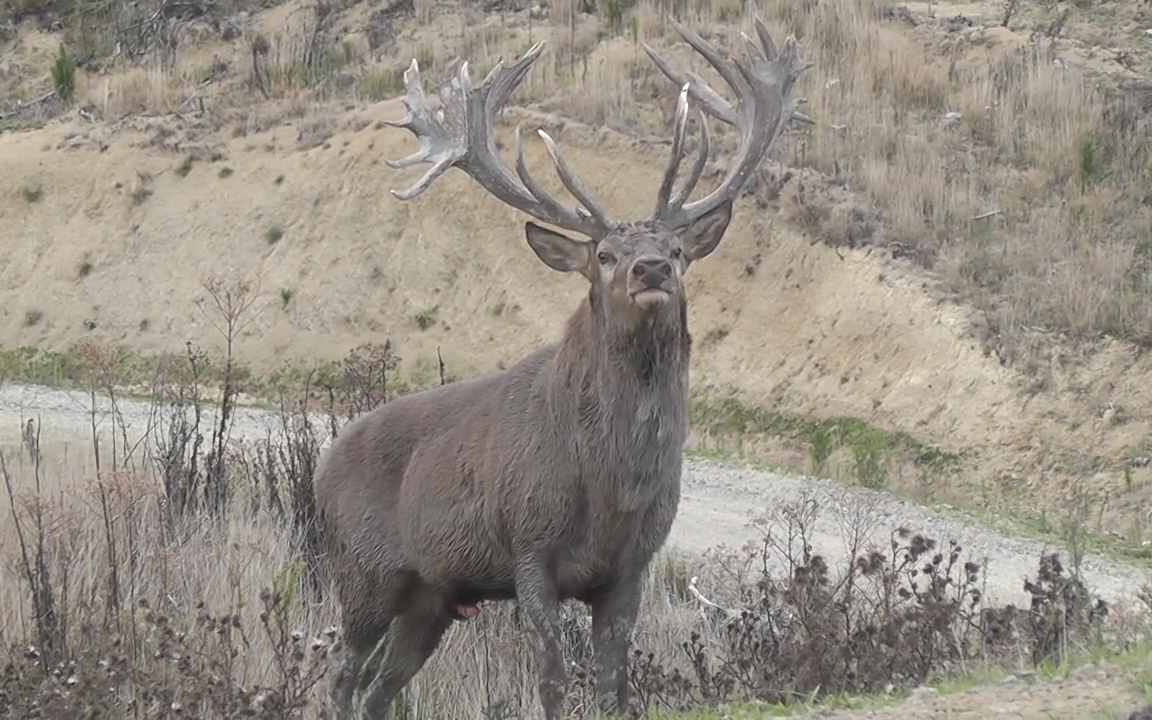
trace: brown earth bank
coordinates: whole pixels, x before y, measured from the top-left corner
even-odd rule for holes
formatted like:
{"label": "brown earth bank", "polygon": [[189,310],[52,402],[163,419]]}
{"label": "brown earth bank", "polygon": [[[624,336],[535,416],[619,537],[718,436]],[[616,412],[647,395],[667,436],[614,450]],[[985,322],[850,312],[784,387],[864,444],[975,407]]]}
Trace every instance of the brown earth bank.
{"label": "brown earth bank", "polygon": [[[116,103],[129,71],[143,100],[172,88],[139,69],[82,76],[87,112],[70,112],[39,127],[0,134],[0,345],[63,349],[83,337],[100,336],[145,353],[180,352],[188,340],[218,352],[222,343],[202,308],[206,273],[257,278],[267,297],[235,348],[240,360],[267,371],[287,361],[337,360],[359,344],[389,339],[410,370],[434,365],[438,351],[454,378],[505,368],[541,343],[554,340],[585,290],[581,278],[561,276],[542,266],[523,241],[522,216],[479,191],[461,172],[449,172],[421,199],[402,203],[388,194],[419,176],[390,169],[383,161],[412,152],[411,136],[381,122],[403,116],[400,101],[334,101],[302,94],[214,112],[199,112],[194,90],[158,111],[130,112],[132,104]],[[1087,496],[1095,529],[1124,536],[1139,546],[1152,505],[1152,468],[1129,462],[1145,451],[1152,430],[1152,363],[1137,345],[1103,336],[1074,343],[1049,332],[1027,366],[1003,363],[988,335],[986,314],[949,297],[940,275],[912,264],[862,199],[833,174],[793,168],[804,139],[793,133],[783,140],[757,190],[742,200],[721,249],[690,270],[694,389],[703,396],[736,396],[744,403],[819,417],[851,416],[962,455],[960,482],[942,478],[934,497],[975,505],[992,500],[1021,510],[1058,509]],[[549,128],[577,172],[618,216],[647,214],[668,147],[643,136],[564,120],[555,102],[506,112],[500,135],[507,150],[514,121]],[[9,70],[47,64],[59,38],[26,22],[5,46]],[[804,224],[804,196],[820,196],[841,237],[868,237],[870,243],[836,243]],[[206,41],[187,50],[186,64],[244,62],[247,44]],[[394,23],[397,57],[436,33],[432,19],[406,34],[403,17]],[[290,26],[298,6],[289,4],[244,16],[256,28]],[[971,54],[1021,45],[1028,34],[988,30]],[[529,163],[552,189],[557,188],[541,145],[533,138],[527,143]],[[533,31],[514,15],[499,41],[520,50]],[[376,6],[361,3],[341,10],[353,20]],[[1065,58],[1098,57],[1069,42]],[[913,32],[896,15],[885,32]],[[817,66],[806,83],[827,83]]]}

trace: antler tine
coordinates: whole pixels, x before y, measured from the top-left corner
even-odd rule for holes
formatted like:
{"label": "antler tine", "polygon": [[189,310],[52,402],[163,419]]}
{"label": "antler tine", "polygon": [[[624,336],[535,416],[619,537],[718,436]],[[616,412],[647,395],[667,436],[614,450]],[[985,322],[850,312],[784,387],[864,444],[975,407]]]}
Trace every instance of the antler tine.
{"label": "antler tine", "polygon": [[672,68],[646,43],[642,43],[642,47],[656,65],[672,82],[681,87],[689,85],[689,96],[706,110],[708,114],[730,125],[735,125],[735,115],[730,104],[710,88],[699,76],[692,72],[681,73]]}
{"label": "antler tine", "polygon": [[673,188],[684,154],[684,142],[686,134],[688,111],[688,100],[689,84],[685,83],[682,88],[678,99],[671,152],[657,196],[656,208],[653,215],[659,214],[662,208],[666,207],[671,196]]}
{"label": "antler tine", "polygon": [[763,48],[767,60],[775,60],[779,53],[774,41],[763,22],[758,16],[754,16],[754,28]]}
{"label": "antler tine", "polygon": [[[442,129],[431,116],[423,90],[417,61],[413,59],[408,69],[402,74],[407,92],[404,102],[408,112],[402,120],[397,121],[385,120],[389,126],[406,128],[419,138],[420,148],[412,154],[397,160],[384,160],[392,168],[405,168],[424,162],[432,162],[432,167],[412,186],[404,191],[390,190],[392,195],[402,200],[408,200],[424,192],[433,181],[445,172],[458,157],[457,148],[451,146],[446,137],[438,137]],[[433,141],[440,141],[443,146],[438,150],[433,149]]]}
{"label": "antler tine", "polygon": [[[689,71],[682,73],[674,69],[649,46],[642,43],[643,48],[661,72],[679,87],[691,80],[690,98],[702,106],[709,115],[731,126],[736,126],[736,114],[730,103],[717,93],[696,73]],[[775,59],[780,53],[762,21],[757,16],[754,21],[756,33],[760,40],[766,59],[770,61]],[[717,51],[696,34],[673,23],[679,33],[696,48],[696,41],[709,48],[710,52],[718,56]],[[812,125],[816,122],[798,110],[794,110],[789,121]],[[692,39],[685,35],[685,31],[691,33]],[[726,76],[722,75],[727,83],[732,84]]]}
{"label": "antler tine", "polygon": [[[763,23],[756,17],[755,26],[760,45],[744,35],[748,58],[728,59],[696,33],[670,18],[670,23],[684,39],[709,62],[737,96],[737,104],[735,108],[708,87],[706,83],[694,74],[687,83],[687,94],[698,102],[702,111],[737,128],[740,140],[736,159],[720,186],[700,201],[685,203],[699,177],[693,167],[693,176],[672,202],[659,202],[652,217],[675,227],[684,226],[737,196],[749,177],[762,160],[786,123],[794,118],[810,122],[809,118],[796,111],[796,103],[789,97],[794,81],[810,66],[800,60],[795,39],[790,35],[779,50]],[[684,76],[671,68],[651,49],[645,46],[646,51],[661,71],[673,81],[685,85]],[[702,173],[708,147],[702,147],[703,154],[697,165]],[[669,169],[679,164],[679,158],[670,161]],[[659,199],[664,199],[663,186]]]}
{"label": "antler tine", "polygon": [[506,204],[542,221],[598,239],[610,232],[613,226],[600,206],[574,175],[551,138],[540,132],[564,185],[588,211],[566,209],[532,179],[523,160],[523,151],[518,127],[516,132],[518,181],[501,159],[495,147],[494,132],[495,117],[521,83],[542,51],[544,42],[535,45],[510,67],[499,62],[479,86],[474,87],[465,61],[453,78],[438,90],[442,106],[434,113],[430,111],[421,83],[418,64],[415,59],[404,73],[406,117],[397,121],[386,121],[390,126],[407,128],[420,141],[419,150],[406,157],[385,162],[392,168],[402,168],[429,162],[432,166],[410,189],[390,191],[399,200],[409,200],[419,196],[441,175],[453,166],[459,168],[486,190]]}
{"label": "antler tine", "polygon": [[698,111],[699,122],[702,130],[701,143],[696,160],[686,181],[681,189],[671,201],[672,207],[680,207],[687,201],[703,173],[711,150],[711,133],[707,119],[703,111]]}
{"label": "antler tine", "polygon": [[523,153],[523,146],[519,124],[514,130],[514,137],[516,156],[516,171],[521,181],[530,194],[546,207],[547,212],[557,215],[562,215],[568,211],[532,177],[528,170]]}
{"label": "antler tine", "polygon": [[553,162],[558,175],[565,188],[586,208],[593,218],[606,222],[606,214],[600,205],[571,170],[556,143],[543,129],[538,129],[538,134],[544,142],[547,150]]}

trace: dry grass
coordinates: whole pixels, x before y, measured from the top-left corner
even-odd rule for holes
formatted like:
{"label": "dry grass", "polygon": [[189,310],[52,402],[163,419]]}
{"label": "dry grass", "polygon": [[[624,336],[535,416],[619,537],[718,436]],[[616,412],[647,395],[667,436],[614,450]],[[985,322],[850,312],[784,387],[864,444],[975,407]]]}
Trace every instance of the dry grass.
{"label": "dry grass", "polygon": [[[8,495],[0,507],[0,643],[7,667],[0,675],[0,713],[20,716],[89,713],[120,717],[320,717],[325,712],[329,654],[338,651],[338,619],[313,532],[310,480],[322,442],[351,418],[395,394],[395,358],[387,346],[363,347],[343,362],[281,385],[289,394],[263,431],[253,417],[234,412],[238,386],[227,357],[215,363],[194,348],[161,364],[146,404],[121,398],[114,347],[91,341],[83,352],[91,428],[76,427],[57,433],[33,420],[0,444],[0,472]],[[637,708],[681,710],[752,698],[770,703],[907,688],[992,662],[1058,663],[1076,648],[1112,642],[1107,608],[1053,557],[1044,558],[1032,586],[1032,611],[982,607],[980,566],[955,545],[903,530],[888,538],[872,537],[876,511],[859,502],[841,519],[851,556],[843,561],[810,555],[810,541],[819,507],[804,499],[770,511],[748,531],[759,540],[739,549],[714,549],[701,558],[663,555],[648,578],[630,673]],[[474,622],[454,624],[437,654],[399,700],[408,718],[533,716],[537,707],[533,663],[514,605],[501,603]],[[591,709],[589,616],[574,602],[564,609],[565,649],[571,668],[570,712],[581,718]],[[221,333],[243,324],[246,311],[235,293],[217,293]],[[208,367],[222,368],[226,394],[212,406],[205,373]],[[321,398],[329,404],[322,415],[311,410]],[[1120,628],[1119,638],[1134,640],[1133,628]]]}
{"label": "dry grass", "polygon": [[156,66],[148,68],[137,67],[112,77],[97,80],[94,87],[90,86],[89,95],[100,110],[101,117],[109,121],[115,121],[129,115],[148,113],[166,113],[175,110],[184,99],[183,89],[163,70]]}
{"label": "dry grass", "polygon": [[[925,266],[936,268],[949,288],[988,318],[990,345],[1007,361],[1018,359],[1036,330],[1087,339],[1105,333],[1141,343],[1152,342],[1152,295],[1144,278],[1150,257],[1145,231],[1152,219],[1152,206],[1130,188],[1142,185],[1152,169],[1149,125],[1138,98],[1106,90],[1107,84],[1055,63],[1056,41],[996,41],[979,32],[963,38],[926,25],[912,29],[886,12],[886,2],[825,0],[814,3],[765,3],[756,9],[777,32],[794,31],[813,66],[800,89],[819,124],[809,132],[795,134],[775,152],[786,165],[813,169],[835,184],[846,184],[862,204],[878,208],[882,220],[874,241],[899,243]],[[698,22],[734,48],[739,30],[747,30],[747,19],[719,21],[720,9],[706,8]],[[659,36],[656,8],[641,4],[641,25],[649,36]],[[833,243],[844,236],[817,216],[809,231]],[[960,112],[959,127],[946,127],[947,112]]]}

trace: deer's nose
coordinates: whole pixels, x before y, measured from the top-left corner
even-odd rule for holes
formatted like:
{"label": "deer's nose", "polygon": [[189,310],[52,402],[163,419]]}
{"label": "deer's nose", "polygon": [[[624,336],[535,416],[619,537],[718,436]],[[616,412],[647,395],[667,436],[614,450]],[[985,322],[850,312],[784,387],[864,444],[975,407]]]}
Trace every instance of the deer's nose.
{"label": "deer's nose", "polygon": [[641,281],[648,287],[658,287],[671,277],[673,270],[671,263],[665,258],[656,255],[639,257],[634,263],[631,270],[634,278]]}

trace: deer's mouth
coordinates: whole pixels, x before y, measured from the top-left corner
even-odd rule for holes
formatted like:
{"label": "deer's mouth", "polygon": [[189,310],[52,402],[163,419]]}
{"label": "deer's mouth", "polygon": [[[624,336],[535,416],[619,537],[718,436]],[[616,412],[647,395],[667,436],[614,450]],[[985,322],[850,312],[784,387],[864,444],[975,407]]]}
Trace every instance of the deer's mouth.
{"label": "deer's mouth", "polygon": [[670,292],[660,287],[643,287],[631,293],[631,297],[636,305],[642,308],[657,308],[662,306],[668,302],[671,296]]}

